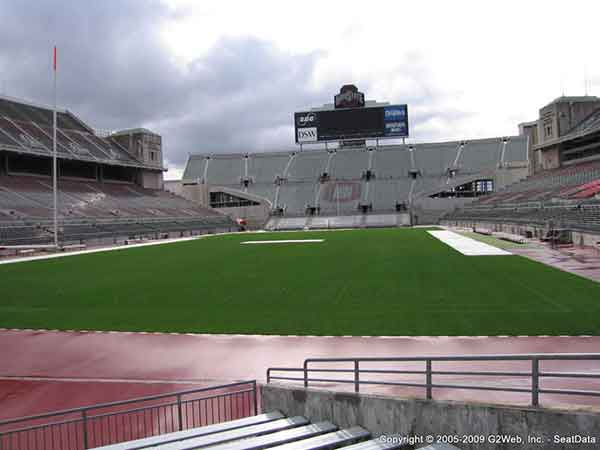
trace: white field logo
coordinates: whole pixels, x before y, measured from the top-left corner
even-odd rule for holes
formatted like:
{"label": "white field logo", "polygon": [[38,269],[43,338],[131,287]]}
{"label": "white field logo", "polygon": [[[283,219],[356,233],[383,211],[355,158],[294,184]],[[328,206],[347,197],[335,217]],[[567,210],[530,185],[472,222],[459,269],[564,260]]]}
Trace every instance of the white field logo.
{"label": "white field logo", "polygon": [[317,140],[317,128],[315,127],[308,127],[306,128],[301,128],[297,130],[297,141],[300,142],[316,142]]}

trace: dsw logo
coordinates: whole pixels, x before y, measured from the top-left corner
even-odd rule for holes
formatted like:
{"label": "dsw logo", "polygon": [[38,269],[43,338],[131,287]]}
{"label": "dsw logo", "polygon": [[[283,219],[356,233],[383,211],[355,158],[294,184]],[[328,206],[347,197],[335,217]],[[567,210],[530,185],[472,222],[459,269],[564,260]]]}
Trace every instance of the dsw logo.
{"label": "dsw logo", "polygon": [[316,138],[316,132],[313,130],[299,130],[298,133],[299,138]]}

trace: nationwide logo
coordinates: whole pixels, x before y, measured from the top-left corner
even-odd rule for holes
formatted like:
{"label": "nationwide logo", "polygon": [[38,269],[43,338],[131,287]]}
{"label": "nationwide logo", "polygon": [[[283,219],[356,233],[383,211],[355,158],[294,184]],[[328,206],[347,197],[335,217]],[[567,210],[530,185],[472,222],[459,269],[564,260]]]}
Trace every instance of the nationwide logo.
{"label": "nationwide logo", "polygon": [[363,107],[365,106],[364,94],[358,91],[357,87],[353,85],[344,85],[340,90],[339,94],[335,95],[334,100],[334,104],[335,108]]}
{"label": "nationwide logo", "polygon": [[405,113],[404,109],[396,108],[398,109],[386,109],[385,112],[385,119],[388,120],[397,120],[405,117]]}
{"label": "nationwide logo", "polygon": [[310,127],[306,128],[302,128],[297,130],[297,142],[316,142],[317,140],[317,128],[315,127]]}

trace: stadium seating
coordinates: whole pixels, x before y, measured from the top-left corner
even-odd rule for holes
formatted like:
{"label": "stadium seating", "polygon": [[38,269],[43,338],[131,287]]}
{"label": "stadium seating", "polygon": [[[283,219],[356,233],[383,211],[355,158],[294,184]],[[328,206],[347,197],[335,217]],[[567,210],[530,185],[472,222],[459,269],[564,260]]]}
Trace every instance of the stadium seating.
{"label": "stadium seating", "polygon": [[600,161],[594,161],[542,172],[529,177],[492,195],[486,196],[471,204],[446,215],[444,219],[453,220],[486,221],[527,224],[544,226],[552,222],[554,226],[571,228],[587,231],[600,231]]}
{"label": "stadium seating", "polygon": [[[59,204],[61,217],[91,218],[96,217],[178,217],[215,216],[220,215],[212,209],[204,208],[166,191],[145,189],[132,184],[102,183],[91,181],[78,181],[60,180],[59,185]],[[52,182],[49,177],[5,176],[0,178],[0,210],[15,218],[50,218],[52,214],[53,197],[52,192]]]}
{"label": "stadium seating", "polygon": [[358,228],[374,228],[395,227],[409,224],[407,221],[403,222],[403,217],[395,214],[382,214],[375,213],[371,214],[364,214],[342,215],[304,217],[271,217],[264,228],[268,230],[278,231],[291,230],[314,229],[335,229]]}
{"label": "stadium seating", "polygon": [[[359,426],[352,427],[340,430],[332,423],[325,421],[312,424],[305,418],[301,416],[286,418],[278,411],[242,419],[131,441],[96,448],[95,450],[138,450],[144,448],[150,448],[158,450],[188,450],[209,447],[213,450],[260,450],[269,448],[275,450],[321,450],[325,449],[356,450],[392,450],[401,448],[404,444],[400,439],[383,441],[372,437],[369,431]],[[459,450],[452,446],[435,444],[422,449]]]}
{"label": "stadium seating", "polygon": [[[87,240],[118,236],[126,237],[149,236],[153,237],[160,233],[237,229],[232,220],[226,216],[208,208],[204,208],[166,191],[145,189],[132,184],[104,183],[88,181],[59,180],[59,204],[60,240],[66,242],[79,242]],[[53,216],[52,180],[48,177],[18,176],[0,176],[0,245],[19,245],[49,243],[52,239],[51,220]]]}
{"label": "stadium seating", "polygon": [[[318,208],[318,213],[324,215],[350,215],[359,212],[359,205],[369,205],[373,212],[388,212],[396,210],[396,204],[411,202],[418,206],[421,199],[442,190],[448,189],[448,175],[450,168],[456,173],[451,186],[471,181],[480,177],[493,177],[496,170],[503,166],[527,167],[527,142],[525,137],[512,137],[508,139],[500,138],[448,143],[382,146],[375,148],[312,150],[297,152],[277,152],[250,154],[206,155],[190,155],[183,177],[183,184],[203,183],[244,191],[264,198],[273,209],[282,208],[284,215],[293,217],[306,214],[308,207]],[[447,210],[453,201],[449,200],[445,206]],[[247,186],[242,185],[243,180],[247,180]]]}

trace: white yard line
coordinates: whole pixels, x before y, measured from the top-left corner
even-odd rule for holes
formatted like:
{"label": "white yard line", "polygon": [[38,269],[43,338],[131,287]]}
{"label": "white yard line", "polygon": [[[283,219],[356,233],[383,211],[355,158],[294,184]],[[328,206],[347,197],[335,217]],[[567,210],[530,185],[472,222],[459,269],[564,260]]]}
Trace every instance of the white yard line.
{"label": "white yard line", "polygon": [[428,231],[428,233],[464,255],[469,256],[484,256],[491,255],[495,256],[508,255],[512,255],[511,253],[493,246],[484,243],[462,235],[446,230],[435,230],[433,231]]}
{"label": "white yard line", "polygon": [[277,240],[255,241],[244,241],[240,243],[242,244],[275,244],[298,243],[317,243],[324,242],[324,239],[299,239],[297,240]]}

